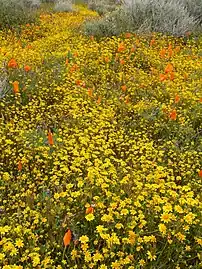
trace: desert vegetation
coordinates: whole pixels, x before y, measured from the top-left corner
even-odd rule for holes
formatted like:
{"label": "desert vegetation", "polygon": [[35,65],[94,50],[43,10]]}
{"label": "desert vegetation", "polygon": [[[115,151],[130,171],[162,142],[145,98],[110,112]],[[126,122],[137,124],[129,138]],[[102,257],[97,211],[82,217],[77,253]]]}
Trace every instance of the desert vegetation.
{"label": "desert vegetation", "polygon": [[201,193],[202,170],[202,70],[201,1],[193,0],[132,1],[30,0],[0,0],[0,210],[0,269],[64,269],[69,268],[122,269],[200,269],[202,264]]}

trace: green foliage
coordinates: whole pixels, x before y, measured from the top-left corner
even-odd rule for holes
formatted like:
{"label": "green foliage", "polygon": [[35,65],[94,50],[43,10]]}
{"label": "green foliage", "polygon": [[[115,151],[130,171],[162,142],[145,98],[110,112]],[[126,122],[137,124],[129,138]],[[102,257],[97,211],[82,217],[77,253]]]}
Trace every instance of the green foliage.
{"label": "green foliage", "polygon": [[0,14],[0,29],[7,28],[12,29],[15,27],[23,24],[35,22],[37,18],[37,14],[36,9],[40,4],[40,2],[38,1],[24,0],[18,0],[20,1],[14,0],[0,0],[0,7],[1,5]]}
{"label": "green foliage", "polygon": [[135,1],[126,1],[124,5],[118,9],[109,14],[102,18],[98,21],[94,22],[87,22],[84,28],[84,33],[97,36],[99,37],[106,36],[120,35],[119,34],[127,31],[141,33],[155,32],[159,32],[176,36],[183,36],[186,32],[195,30],[199,22],[192,16],[190,14],[186,7],[180,2],[177,2],[173,0],[152,1],[148,0],[137,0]]}
{"label": "green foliage", "polygon": [[103,15],[109,12],[111,12],[115,10],[117,6],[115,0],[100,0],[102,1],[94,0],[89,0],[88,3],[88,8],[92,10],[97,11],[99,15]]}
{"label": "green foliage", "polygon": [[69,12],[73,11],[72,1],[70,0],[58,0],[55,2],[54,11],[59,12]]}

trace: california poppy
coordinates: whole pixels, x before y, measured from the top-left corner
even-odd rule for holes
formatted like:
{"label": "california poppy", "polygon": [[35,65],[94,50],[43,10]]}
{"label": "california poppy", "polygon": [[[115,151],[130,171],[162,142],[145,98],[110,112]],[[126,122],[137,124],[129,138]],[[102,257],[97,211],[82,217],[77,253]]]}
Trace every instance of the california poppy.
{"label": "california poppy", "polygon": [[164,47],[160,52],[160,57],[163,58],[165,57],[166,53],[166,49]]}
{"label": "california poppy", "polygon": [[200,97],[199,102],[202,103],[202,98],[201,99]]}
{"label": "california poppy", "polygon": [[177,46],[175,49],[176,52],[179,52],[181,48],[179,47],[181,46]]}
{"label": "california poppy", "polygon": [[121,88],[123,92],[125,92],[127,88],[126,85],[122,85]]}
{"label": "california poppy", "polygon": [[180,97],[181,96],[177,95],[175,97],[175,103],[178,103],[180,101]]}
{"label": "california poppy", "polygon": [[18,81],[14,81],[13,84],[13,89],[15,94],[19,92],[19,82]]}
{"label": "california poppy", "polygon": [[48,139],[49,145],[53,146],[52,145],[54,144],[53,135],[50,129],[49,128],[48,135]]}
{"label": "california poppy", "polygon": [[167,75],[161,74],[160,75],[160,80],[161,82],[167,79]]}
{"label": "california poppy", "polygon": [[8,67],[11,68],[17,68],[18,65],[17,64],[16,60],[12,58],[8,63]]}
{"label": "california poppy", "polygon": [[125,64],[125,60],[124,59],[120,59],[120,63],[121,65]]}
{"label": "california poppy", "polygon": [[169,43],[168,50],[172,50],[172,45],[173,44]]}
{"label": "california poppy", "polygon": [[65,234],[63,238],[64,245],[65,247],[69,245],[71,241],[72,237],[72,233],[70,229],[68,229]]}
{"label": "california poppy", "polygon": [[173,65],[170,63],[169,62],[165,69],[165,73],[168,73],[173,72]]}
{"label": "california poppy", "polygon": [[73,71],[78,70],[78,66],[79,65],[75,64],[71,67],[70,72],[75,72]]}
{"label": "california poppy", "polygon": [[133,35],[130,33],[126,33],[125,36],[127,38],[129,38]]}
{"label": "california poppy", "polygon": [[82,80],[76,80],[76,85],[80,86],[82,84]]}
{"label": "california poppy", "polygon": [[135,47],[134,46],[131,48],[131,52],[134,52],[135,51]]}
{"label": "california poppy", "polygon": [[175,76],[174,77],[174,72],[171,72],[170,75],[170,80],[174,80]]}
{"label": "california poppy", "polygon": [[69,61],[69,59],[66,59],[65,64],[68,65]]}
{"label": "california poppy", "polygon": [[86,209],[86,214],[89,214],[94,212],[94,208],[91,206]]}
{"label": "california poppy", "polygon": [[202,177],[202,170],[200,170],[199,173],[199,177]]}
{"label": "california poppy", "polygon": [[124,51],[125,49],[125,47],[123,43],[119,44],[117,51],[120,52]]}
{"label": "california poppy", "polygon": [[21,171],[22,169],[22,162],[20,160],[18,163],[18,171]]}
{"label": "california poppy", "polygon": [[31,67],[29,65],[25,65],[24,68],[25,71],[27,72],[31,70]]}
{"label": "california poppy", "polygon": [[100,104],[102,99],[101,96],[99,96],[96,103],[99,105]]}
{"label": "california poppy", "polygon": [[169,48],[168,53],[169,58],[171,58],[173,54],[173,50],[171,48],[170,50]]}
{"label": "california poppy", "polygon": [[170,119],[172,120],[176,120],[177,116],[177,114],[176,110],[172,110],[170,114]]}
{"label": "california poppy", "polygon": [[109,61],[109,57],[105,57],[105,62],[108,63]]}
{"label": "california poppy", "polygon": [[89,87],[88,92],[88,94],[91,98],[93,95],[93,89],[90,89]]}
{"label": "california poppy", "polygon": [[150,42],[150,46],[153,46],[155,44],[155,40],[153,38]]}
{"label": "california poppy", "polygon": [[129,102],[129,96],[126,96],[125,103],[128,104]]}

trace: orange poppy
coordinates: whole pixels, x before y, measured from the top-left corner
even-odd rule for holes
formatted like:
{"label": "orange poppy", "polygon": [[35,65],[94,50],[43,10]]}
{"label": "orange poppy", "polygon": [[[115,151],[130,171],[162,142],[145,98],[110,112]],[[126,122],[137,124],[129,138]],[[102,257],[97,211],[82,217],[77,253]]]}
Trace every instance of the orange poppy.
{"label": "orange poppy", "polygon": [[169,58],[171,58],[173,54],[173,50],[171,48],[170,50],[169,48],[168,53]]}
{"label": "orange poppy", "polygon": [[174,80],[175,76],[174,77],[174,72],[171,72],[170,75],[170,80]]}
{"label": "orange poppy", "polygon": [[167,75],[161,74],[160,75],[160,80],[161,82],[167,79]]}
{"label": "orange poppy", "polygon": [[125,60],[121,59],[120,60],[120,64],[123,65],[125,64]]}
{"label": "orange poppy", "polygon": [[153,46],[155,44],[155,40],[153,38],[150,42],[150,46]]}
{"label": "orange poppy", "polygon": [[174,111],[171,111],[170,116],[171,121],[172,120],[176,120],[177,116],[177,114],[176,110],[172,110]]}
{"label": "orange poppy", "polygon": [[24,68],[25,71],[28,72],[32,69],[31,68],[29,65],[25,65]]}
{"label": "orange poppy", "polygon": [[90,89],[89,87],[88,92],[88,94],[91,98],[93,95],[93,89]]}
{"label": "orange poppy", "polygon": [[173,44],[169,43],[168,50],[172,50],[172,45]]}
{"label": "orange poppy", "polygon": [[129,96],[126,96],[125,103],[128,104],[129,102]]}
{"label": "orange poppy", "polygon": [[48,141],[50,146],[52,146],[54,144],[53,135],[50,129],[49,128],[48,135]]}
{"label": "orange poppy", "polygon": [[202,170],[200,170],[199,173],[199,177],[202,177]]}
{"label": "orange poppy", "polygon": [[140,44],[140,40],[138,38],[135,42],[135,43],[138,47]]}
{"label": "orange poppy", "polygon": [[173,65],[170,63],[169,62],[165,69],[165,73],[168,73],[173,72]]}
{"label": "orange poppy", "polygon": [[77,86],[80,86],[82,84],[82,80],[77,80],[76,83]]}
{"label": "orange poppy", "polygon": [[179,47],[181,46],[177,46],[175,49],[176,52],[179,52],[181,48]]}
{"label": "orange poppy", "polygon": [[65,247],[69,245],[71,241],[72,237],[72,233],[70,229],[68,229],[65,234],[63,238],[64,245]]}
{"label": "orange poppy", "polygon": [[21,171],[22,169],[22,162],[20,160],[18,163],[18,171]]}
{"label": "orange poppy", "polygon": [[175,103],[178,103],[180,101],[180,97],[181,96],[177,95],[175,97]]}
{"label": "orange poppy", "polygon": [[94,212],[94,208],[91,206],[86,209],[86,214],[89,214]]}
{"label": "orange poppy", "polygon": [[166,53],[166,49],[164,47],[160,52],[160,57],[163,58],[165,57]]}
{"label": "orange poppy", "polygon": [[199,102],[202,103],[202,98],[201,99],[200,97]]}
{"label": "orange poppy", "polygon": [[126,85],[122,85],[121,88],[124,93],[127,89]]}
{"label": "orange poppy", "polygon": [[27,48],[30,49],[33,47],[29,44],[28,46],[27,44]]}
{"label": "orange poppy", "polygon": [[99,105],[100,104],[102,99],[101,96],[99,96],[96,103]]}
{"label": "orange poppy", "polygon": [[131,50],[131,52],[134,52],[135,51],[135,47],[132,47]]}
{"label": "orange poppy", "polygon": [[79,69],[78,65],[76,64],[75,64],[71,67],[70,72],[73,72]]}
{"label": "orange poppy", "polygon": [[127,38],[129,38],[133,35],[130,33],[126,33],[125,36]]}
{"label": "orange poppy", "polygon": [[17,68],[18,65],[15,59],[12,58],[8,63],[8,67],[11,68]]}
{"label": "orange poppy", "polygon": [[119,44],[117,51],[120,52],[124,51],[125,50],[125,46],[122,42],[121,44]]}
{"label": "orange poppy", "polygon": [[109,57],[105,57],[104,59],[107,64],[109,61]]}
{"label": "orange poppy", "polygon": [[14,81],[13,84],[13,89],[15,94],[19,92],[19,82],[18,81]]}
{"label": "orange poppy", "polygon": [[69,61],[69,59],[66,59],[65,64],[68,65]]}

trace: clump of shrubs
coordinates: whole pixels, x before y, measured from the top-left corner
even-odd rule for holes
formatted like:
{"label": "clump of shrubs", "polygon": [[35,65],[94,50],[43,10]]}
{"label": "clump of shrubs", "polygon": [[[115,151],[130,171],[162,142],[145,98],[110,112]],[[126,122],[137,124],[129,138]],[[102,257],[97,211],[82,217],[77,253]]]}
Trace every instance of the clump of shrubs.
{"label": "clump of shrubs", "polygon": [[55,0],[54,11],[57,12],[70,12],[74,10],[73,7],[72,1],[70,0],[57,0],[56,2]]}
{"label": "clump of shrubs", "polygon": [[39,0],[0,0],[0,29],[6,28],[11,29],[15,28],[16,26],[28,23],[36,22],[38,15],[37,10],[41,3]]}
{"label": "clump of shrubs", "polygon": [[141,33],[158,32],[171,35],[178,36],[184,36],[188,32],[193,32],[199,25],[200,21],[197,15],[197,10],[195,10],[195,6],[190,5],[189,8],[185,2],[189,3],[189,0],[182,1],[184,0],[160,0],[162,1],[154,0],[125,0],[123,4],[117,9],[103,17],[100,20],[88,22],[84,25],[84,32],[88,35],[93,35],[98,37],[109,36],[114,36],[119,35],[124,32],[132,32]]}
{"label": "clump of shrubs", "polygon": [[116,0],[89,0],[88,3],[88,8],[92,10],[97,12],[98,14],[102,16],[103,15],[109,12],[110,12],[114,11],[117,7],[117,3],[118,5],[120,2]]}

